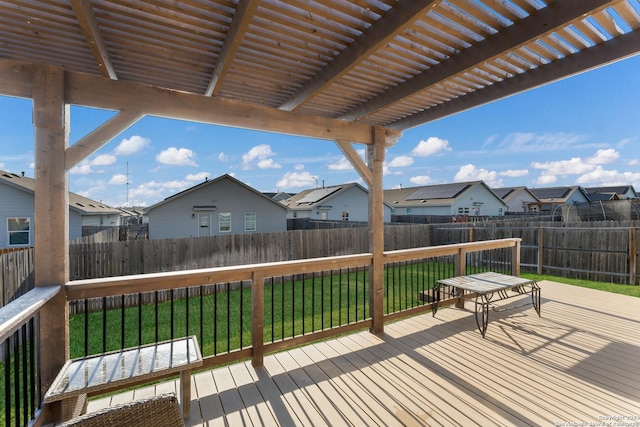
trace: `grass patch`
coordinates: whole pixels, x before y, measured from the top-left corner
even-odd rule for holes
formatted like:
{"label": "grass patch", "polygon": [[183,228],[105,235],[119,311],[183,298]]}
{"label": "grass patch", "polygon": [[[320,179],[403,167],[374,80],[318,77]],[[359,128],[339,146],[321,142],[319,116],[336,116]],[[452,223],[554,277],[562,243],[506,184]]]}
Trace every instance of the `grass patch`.
{"label": "grass patch", "polygon": [[538,281],[542,280],[546,280],[577,286],[625,295],[635,297],[640,297],[640,286],[634,285],[619,284],[598,282],[581,279],[559,277],[547,275],[542,275],[530,273],[520,273],[523,278],[534,279]]}

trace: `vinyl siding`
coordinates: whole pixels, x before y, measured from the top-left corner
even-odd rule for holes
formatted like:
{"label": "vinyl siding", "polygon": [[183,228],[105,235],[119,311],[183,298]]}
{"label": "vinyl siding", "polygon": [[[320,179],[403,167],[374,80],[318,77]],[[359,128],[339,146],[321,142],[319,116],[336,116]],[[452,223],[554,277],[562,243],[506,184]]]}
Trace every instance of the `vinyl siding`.
{"label": "vinyl siding", "polygon": [[[149,221],[149,236],[153,239],[166,238],[199,237],[199,220],[200,214],[210,214],[210,235],[225,234],[219,232],[219,213],[231,213],[231,231],[227,234],[234,234],[245,233],[244,212],[256,212],[256,232],[286,231],[286,209],[264,197],[230,180],[223,179],[209,184],[152,208],[148,213]],[[207,211],[194,211],[194,206],[215,206],[215,210]]]}

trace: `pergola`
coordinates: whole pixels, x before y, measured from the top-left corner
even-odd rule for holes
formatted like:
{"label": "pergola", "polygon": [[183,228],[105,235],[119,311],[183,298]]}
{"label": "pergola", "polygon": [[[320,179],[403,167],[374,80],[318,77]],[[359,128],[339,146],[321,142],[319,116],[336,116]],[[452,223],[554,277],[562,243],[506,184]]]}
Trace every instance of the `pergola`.
{"label": "pergola", "polygon": [[[386,147],[396,143],[404,130],[637,54],[640,50],[640,6],[637,0],[261,0],[0,0],[0,95],[32,98],[35,135],[36,216],[35,285],[64,285],[68,280],[68,170],[145,115],[150,115],[335,141],[369,188],[369,222],[373,281],[382,281],[382,167]],[[41,312],[41,323],[48,328],[41,342],[43,384],[46,388],[68,356],[68,315],[64,291]],[[69,147],[69,104],[115,110],[117,115]],[[364,144],[367,149],[366,163],[358,155],[352,144]],[[372,331],[382,331],[381,315],[374,313]],[[372,296],[372,311],[383,302],[381,292]]]}

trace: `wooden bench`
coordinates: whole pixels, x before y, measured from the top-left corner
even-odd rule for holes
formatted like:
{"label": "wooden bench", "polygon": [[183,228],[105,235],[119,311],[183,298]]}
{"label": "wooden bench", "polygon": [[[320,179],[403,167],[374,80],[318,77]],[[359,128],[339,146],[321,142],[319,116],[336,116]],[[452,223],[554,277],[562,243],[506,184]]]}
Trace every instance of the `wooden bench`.
{"label": "wooden bench", "polygon": [[457,299],[463,303],[465,299],[475,299],[475,316],[478,327],[484,339],[488,323],[489,307],[498,312],[493,302],[519,296],[525,294],[531,294],[531,302],[513,307],[508,309],[520,307],[524,305],[533,305],[538,315],[540,316],[540,288],[534,280],[492,272],[479,273],[479,274],[460,276],[438,280],[434,288],[434,300],[432,306],[433,317],[436,313],[440,299],[441,287],[447,286],[452,288]]}
{"label": "wooden bench", "polygon": [[48,404],[55,402],[62,401],[61,421],[65,421],[85,413],[87,394],[96,394],[116,388],[123,388],[133,383],[138,383],[175,373],[180,373],[180,394],[184,418],[188,418],[190,413],[190,390],[191,370],[202,365],[202,356],[196,337],[192,336],[184,338],[171,340],[67,361],[44,396],[44,402]]}

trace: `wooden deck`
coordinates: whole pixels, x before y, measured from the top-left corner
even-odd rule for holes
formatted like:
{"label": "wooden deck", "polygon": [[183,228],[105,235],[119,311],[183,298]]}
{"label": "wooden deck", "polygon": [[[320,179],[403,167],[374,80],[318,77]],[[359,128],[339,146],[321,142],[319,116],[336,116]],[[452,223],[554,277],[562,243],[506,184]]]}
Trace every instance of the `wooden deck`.
{"label": "wooden deck", "polygon": [[[542,317],[538,317],[531,306],[500,313],[491,312],[486,338],[482,339],[470,310],[440,309],[435,319],[430,313],[385,325],[385,333],[380,335],[361,332],[266,357],[264,367],[256,369],[248,362],[195,374],[192,383],[192,413],[188,426],[292,425],[317,426],[366,425],[395,426],[510,425],[561,425],[565,423],[628,423],[619,425],[640,426],[640,299],[544,281],[540,283],[542,290]],[[89,411],[150,394],[177,390],[176,380],[89,402]]]}

